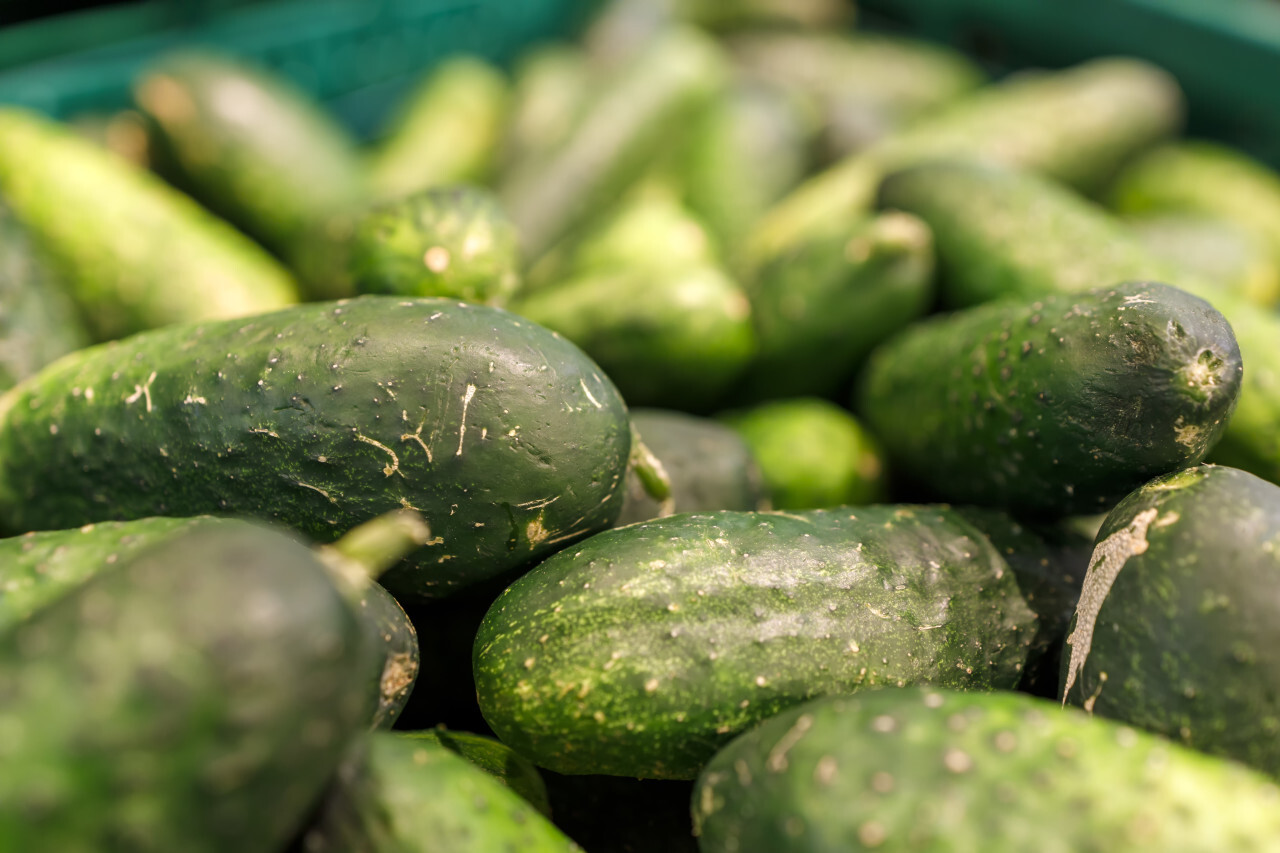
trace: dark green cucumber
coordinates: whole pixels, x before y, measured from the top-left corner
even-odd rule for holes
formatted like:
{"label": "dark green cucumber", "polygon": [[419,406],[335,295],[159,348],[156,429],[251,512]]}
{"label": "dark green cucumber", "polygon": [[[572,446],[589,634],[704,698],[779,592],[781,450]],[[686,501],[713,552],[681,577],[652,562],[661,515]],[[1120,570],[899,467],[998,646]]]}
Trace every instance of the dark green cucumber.
{"label": "dark green cucumber", "polygon": [[481,710],[498,737],[539,765],[560,773],[687,779],[730,737],[779,710],[817,695],[843,693],[875,685],[927,682],[967,689],[1010,687],[1017,682],[1033,629],[1032,616],[1004,559],[978,530],[945,507],[879,505],[795,514],[738,512],[677,515],[604,532],[545,561],[518,580],[495,601],[476,635],[474,665]]}
{"label": "dark green cucumber", "polygon": [[235,530],[208,527],[187,531],[106,570],[0,635],[0,702],[8,736],[0,739],[0,847],[9,850],[74,853],[112,849],[138,851],[276,851],[299,827],[350,743],[368,724],[375,697],[363,689],[375,661],[353,604],[360,590],[328,568],[308,546],[278,531],[246,525]]}
{"label": "dark green cucumber", "polygon": [[829,401],[816,398],[799,397],[762,403],[752,407],[723,412],[718,417],[743,438],[760,467],[773,508],[789,510],[822,508],[846,504],[866,504],[882,501],[886,495],[887,481],[884,453],[879,443],[853,414]]}
{"label": "dark green cucumber", "polygon": [[919,218],[903,212],[888,212],[859,220],[806,240],[767,263],[745,280],[759,343],[758,354],[740,381],[741,395],[755,401],[792,396],[842,394],[871,349],[931,309],[934,299],[934,252],[930,229]]}
{"label": "dark green cucumber", "polygon": [[749,301],[738,282],[716,265],[703,265],[654,269],[636,268],[588,272],[531,294],[512,303],[512,310],[574,341],[604,369],[630,405],[673,408],[695,412],[710,412],[751,359],[756,344]]}
{"label": "dark green cucumber", "polygon": [[436,539],[382,578],[396,596],[433,596],[519,567],[613,522],[620,510],[631,435],[625,405],[600,369],[568,341],[502,310],[444,300],[367,296],[343,302],[309,304],[249,319],[161,329],[66,357],[0,398],[0,517],[9,530],[68,527],[103,519],[202,513],[247,515],[280,521],[323,543],[381,512],[405,506],[422,511]]}
{"label": "dark green cucumber", "polygon": [[466,182],[482,182],[491,178],[510,105],[510,85],[501,70],[475,55],[449,56],[437,64],[403,96],[391,121],[368,155],[369,178],[375,199],[394,200],[437,186]]}
{"label": "dark green cucumber", "polygon": [[932,853],[936,851],[986,851],[990,853],[1117,853],[1267,851],[1280,850],[1280,792],[1270,780],[1241,766],[1187,750],[1162,739],[1030,696],[1001,692],[982,694],[913,688],[889,689],[845,697],[824,697],[782,713],[722,749],[701,774],[691,803],[702,853]]}
{"label": "dark green cucumber", "polygon": [[1209,299],[1223,292],[1216,284],[1151,252],[1119,219],[1062,184],[1029,172],[1019,172],[970,161],[925,163],[890,174],[880,185],[877,202],[881,208],[906,211],[920,217],[932,231],[937,250],[942,301],[949,306],[968,306],[1005,297],[1033,298],[1056,292],[1079,292],[1122,281],[1156,280],[1172,284]]}
{"label": "dark green cucumber", "polygon": [[433,729],[399,733],[404,737],[420,744],[437,744],[456,753],[492,775],[503,784],[521,796],[546,817],[552,817],[546,785],[535,765],[495,738],[467,732],[453,731],[439,727]]}
{"label": "dark green cucumber", "polygon": [[1112,510],[1100,530],[1062,665],[1062,697],[1092,712],[1162,734],[1196,749],[1236,759],[1280,776],[1280,702],[1274,689],[1280,674],[1280,598],[1276,593],[1280,562],[1280,487],[1237,469],[1203,465],[1155,479],[1134,491]]}
{"label": "dark green cucumber", "polygon": [[0,539],[0,632],[75,588],[100,571],[121,560],[127,560],[140,551],[170,538],[206,528],[233,532],[248,524],[242,520],[198,516],[189,518],[150,517],[124,522],[106,521],[66,530],[33,531],[22,535]]}
{"label": "dark green cucumber", "polygon": [[16,219],[12,211],[0,200],[0,390],[5,390],[57,358],[89,343],[89,337],[78,315],[65,283],[57,277],[47,260],[38,253],[27,230]]}
{"label": "dark green cucumber", "polygon": [[520,286],[518,240],[515,228],[491,193],[479,187],[457,185],[429,189],[372,207],[355,217],[349,250],[348,270],[357,293],[388,293],[412,296],[445,296],[483,304],[503,305]]}
{"label": "dark green cucumber", "polygon": [[370,581],[359,603],[360,615],[372,637],[371,644],[383,652],[383,665],[374,688],[379,701],[372,715],[372,728],[377,729],[391,729],[408,702],[417,679],[420,667],[420,651],[416,629],[404,610],[392,595],[376,582]]}
{"label": "dark green cucumber", "polygon": [[603,80],[579,110],[573,127],[556,146],[511,166],[500,183],[499,195],[521,234],[523,251],[531,261],[612,202],[647,169],[658,152],[667,151],[678,138],[688,120],[722,84],[727,74],[727,60],[712,39],[695,31],[673,28],[654,40]]}
{"label": "dark green cucumber", "polygon": [[944,158],[972,159],[1037,172],[1089,193],[1100,189],[1125,161],[1180,129],[1185,105],[1178,84],[1164,69],[1130,58],[1099,58],[1056,72],[1024,72],[980,88],[812,177],[777,203],[756,225],[750,243],[753,257],[764,260],[818,230],[871,207],[880,181],[887,174],[917,163]]}
{"label": "dark green cucumber", "polygon": [[[137,78],[133,96],[155,127],[153,150],[159,169],[209,207],[253,236],[299,269],[298,256],[311,252],[325,221],[358,205],[366,197],[364,167],[354,139],[312,96],[279,74],[238,57],[206,50],[183,49],[162,55]],[[340,295],[321,290],[318,295]]]}
{"label": "dark green cucumber", "polygon": [[627,477],[627,492],[618,526],[677,513],[722,510],[762,510],[770,507],[761,471],[748,446],[733,430],[714,420],[671,410],[651,409],[632,409],[631,414],[632,425],[669,479],[670,496],[664,500],[656,499],[649,494],[633,470]]}
{"label": "dark green cucumber", "polygon": [[343,764],[323,802],[318,816],[302,837],[301,848],[309,853],[573,853],[582,850],[519,794],[445,745],[401,733],[381,732],[372,734]]}
{"label": "dark green cucumber", "polygon": [[943,499],[1006,508],[1015,512],[1060,515],[1104,511],[1137,486],[1156,475],[1198,463],[1225,430],[1241,387],[1241,355],[1230,326],[1219,312],[1195,296],[1159,283],[1127,283],[1083,293],[1050,296],[1038,301],[1008,299],[923,321],[878,348],[863,374],[857,407],[886,449],[892,464],[920,480]]}

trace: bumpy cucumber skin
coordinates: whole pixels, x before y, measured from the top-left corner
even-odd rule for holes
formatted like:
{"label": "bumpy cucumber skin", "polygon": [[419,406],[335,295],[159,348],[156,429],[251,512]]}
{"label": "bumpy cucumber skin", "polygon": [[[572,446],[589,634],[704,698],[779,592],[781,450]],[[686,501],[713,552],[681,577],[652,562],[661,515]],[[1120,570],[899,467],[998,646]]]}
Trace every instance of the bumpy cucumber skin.
{"label": "bumpy cucumber skin", "polygon": [[664,503],[650,497],[633,471],[628,473],[626,495],[617,526],[677,513],[722,510],[765,510],[770,506],[761,471],[748,446],[734,431],[717,421],[680,412],[658,409],[632,409],[632,424],[668,476],[671,486],[671,500]]}
{"label": "bumpy cucumber skin", "polygon": [[849,692],[872,685],[927,682],[967,689],[1010,687],[1018,681],[1034,621],[1006,564],[981,533],[944,507],[880,506],[793,514],[738,512],[677,515],[607,531],[552,557],[512,584],[492,605],[475,638],[474,671],[482,713],[499,738],[541,766],[561,773],[687,779],[732,735],[784,708],[817,695]]}
{"label": "bumpy cucumber skin", "polygon": [[581,853],[581,849],[515,791],[446,746],[401,733],[377,732],[344,762],[314,824],[302,838],[302,850],[312,853]]}
{"label": "bumpy cucumber skin", "polygon": [[979,162],[928,162],[890,174],[880,185],[876,204],[881,208],[911,212],[929,225],[936,243],[940,278],[940,296],[948,307],[965,307],[1005,297],[1036,298],[1052,292],[1082,292],[1124,281],[1160,280],[1209,298],[1214,286],[1149,251],[1118,219],[1069,188],[1038,175],[1012,171]]}
{"label": "bumpy cucumber skin", "polygon": [[57,358],[89,343],[89,338],[63,282],[55,276],[47,261],[38,254],[27,231],[17,221],[9,207],[0,200],[0,390],[5,390]]}
{"label": "bumpy cucumber skin", "polygon": [[1160,734],[1202,751],[1234,758],[1276,776],[1280,774],[1280,706],[1274,687],[1280,677],[1280,630],[1276,629],[1280,603],[1275,582],[1280,572],[1280,487],[1242,471],[1222,466],[1204,465],[1155,479],[1133,492],[1110,513],[1100,530],[1084,592],[1063,657],[1062,684],[1065,700],[1095,712]]}
{"label": "bumpy cucumber skin", "polygon": [[438,744],[456,753],[492,775],[513,791],[519,794],[545,816],[551,818],[551,809],[546,785],[535,765],[495,738],[467,732],[453,731],[442,728],[399,733],[416,743]]}
{"label": "bumpy cucumber skin", "polygon": [[357,293],[389,293],[413,296],[442,296],[498,306],[504,305],[520,286],[518,234],[492,194],[482,188],[460,185],[433,188],[368,209],[357,218],[350,244],[349,270]]}
{"label": "bumpy cucumber skin", "polygon": [[393,596],[378,583],[370,581],[359,603],[360,616],[371,636],[370,645],[381,652],[382,666],[370,691],[379,698],[372,716],[372,728],[378,730],[390,730],[407,704],[417,679],[420,667],[420,651],[416,629],[408,616]]}
{"label": "bumpy cucumber skin", "polygon": [[1233,410],[1241,384],[1241,356],[1230,325],[1208,302],[1159,283],[1128,283],[1080,294],[1050,296],[1035,302],[1008,300],[920,322],[885,344],[871,358],[857,396],[857,407],[888,451],[891,463],[921,479],[943,499],[1005,508],[1019,513],[1053,515],[1104,511],[1150,477],[1199,462],[1220,437]]}
{"label": "bumpy cucumber skin", "polygon": [[296,832],[353,738],[367,725],[375,697],[360,689],[374,661],[352,604],[307,546],[275,530],[203,528],[177,536],[93,578],[0,637],[0,701],[8,727],[21,735],[0,740],[0,847],[7,850],[42,851],[276,851]]}
{"label": "bumpy cucumber skin", "polygon": [[843,391],[872,348],[929,311],[934,301],[934,255],[931,231],[920,219],[905,212],[886,212],[809,240],[778,256],[746,279],[760,349],[741,381],[741,396],[756,400],[811,395],[832,395]]}
{"label": "bumpy cucumber skin", "polygon": [[287,271],[248,238],[151,174],[77,136],[71,130],[23,109],[8,107],[0,111],[0,191],[64,280],[96,337],[107,339],[170,323],[243,316],[275,309],[297,302],[297,287]]}
{"label": "bumpy cucumber skin", "polygon": [[396,596],[428,597],[517,568],[614,521],[621,506],[630,435],[625,405],[601,370],[568,341],[502,310],[444,300],[367,296],[347,301],[307,304],[256,318],[163,329],[68,356],[0,399],[0,515],[11,530],[69,527],[98,520],[201,513],[244,515],[279,521],[323,543],[358,524],[401,505],[418,509],[437,539],[379,579]]}
{"label": "bumpy cucumber skin", "polygon": [[888,688],[847,697],[825,697],[783,712],[722,749],[702,773],[691,803],[702,853],[925,853],[929,851],[989,851],[993,853],[1095,853],[1275,851],[1280,830],[1280,792],[1270,780],[1239,765],[1193,752],[1158,738],[1023,694],[1001,692],[981,694],[917,688]]}
{"label": "bumpy cucumber skin", "polygon": [[363,162],[354,139],[318,103],[284,77],[239,58],[203,50],[184,49],[161,56],[135,81],[134,98],[152,123],[155,147],[164,170],[211,208],[286,257],[303,250],[301,242],[326,217],[354,206],[365,197]]}
{"label": "bumpy cucumber skin", "polygon": [[67,530],[34,531],[18,536],[0,539],[0,632],[25,618],[78,586],[100,571],[118,562],[129,560],[140,551],[172,537],[191,531],[207,529],[234,531],[247,523],[240,520],[198,516],[190,518],[149,517],[125,522],[101,522]]}

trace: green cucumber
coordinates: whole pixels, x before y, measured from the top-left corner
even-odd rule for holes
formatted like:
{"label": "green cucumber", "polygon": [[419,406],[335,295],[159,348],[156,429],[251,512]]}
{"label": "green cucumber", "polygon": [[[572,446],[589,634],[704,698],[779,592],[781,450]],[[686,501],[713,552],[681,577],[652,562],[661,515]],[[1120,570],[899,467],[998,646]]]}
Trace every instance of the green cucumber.
{"label": "green cucumber", "polygon": [[604,369],[630,405],[673,408],[695,412],[710,412],[748,363],[756,347],[749,302],[739,283],[716,265],[705,264],[665,268],[622,268],[585,273],[529,294],[513,303],[510,309],[565,336],[578,345]]}
{"label": "green cucumber", "polygon": [[1037,301],[1010,299],[922,321],[879,347],[865,370],[855,406],[884,445],[892,465],[919,480],[944,500],[1001,507],[1017,512],[1056,515],[1105,511],[1150,477],[1198,463],[1223,433],[1241,388],[1242,358],[1230,326],[1219,312],[1198,297],[1159,283],[1128,283],[1082,293],[1053,295]]}
{"label": "green cucumber", "polygon": [[719,419],[741,436],[760,466],[767,493],[775,510],[798,510],[881,502],[887,495],[887,481],[884,453],[879,443],[853,414],[829,401],[816,398],[799,397],[762,403],[752,407],[721,412]]}
{"label": "green cucumber", "polygon": [[721,510],[764,510],[770,507],[761,471],[748,446],[733,430],[714,420],[677,411],[639,408],[631,411],[632,424],[669,479],[670,495],[664,500],[650,495],[635,472],[628,473],[627,492],[618,526],[678,513]]}
{"label": "green cucumber", "polygon": [[1158,478],[1137,489],[1112,510],[1100,530],[1062,664],[1062,697],[1098,715],[1150,730],[1200,750],[1232,758],[1280,776],[1280,702],[1273,687],[1280,676],[1280,605],[1274,591],[1280,568],[1280,487],[1237,469],[1206,464]]}
{"label": "green cucumber", "polygon": [[728,63],[717,44],[706,36],[690,29],[674,28],[662,34],[603,80],[579,110],[573,127],[555,147],[512,165],[500,181],[499,196],[521,233],[523,253],[534,261],[556,242],[586,222],[639,178],[659,152],[669,150],[690,118],[724,82]]}
{"label": "green cucumber", "polygon": [[445,300],[366,296],[348,301],[302,305],[254,318],[161,329],[68,356],[0,398],[0,521],[13,532],[151,515],[238,514],[276,520],[323,542],[382,512],[404,506],[420,510],[432,526],[434,542],[382,578],[397,598],[432,596],[515,569],[613,522],[621,506],[631,435],[624,403],[600,369],[568,341],[502,310]]}
{"label": "green cucumber", "polygon": [[46,259],[37,252],[27,231],[16,219],[9,207],[0,198],[0,391],[5,390],[57,358],[89,343],[89,338],[64,282],[57,277]]}
{"label": "green cucumber", "polygon": [[374,689],[379,701],[372,715],[371,727],[375,729],[391,729],[408,702],[420,671],[420,651],[416,629],[404,610],[390,593],[376,581],[370,581],[358,604],[361,618],[372,636],[371,645],[382,652],[383,664]]}
{"label": "green cucumber", "polygon": [[437,727],[432,729],[399,733],[404,737],[420,744],[437,744],[461,756],[490,774],[500,782],[521,796],[546,817],[551,818],[551,809],[546,785],[535,765],[495,738]]}
{"label": "green cucumber", "polygon": [[777,256],[745,279],[760,351],[740,382],[740,396],[756,401],[782,397],[843,394],[872,348],[929,311],[934,301],[934,255],[931,231],[920,219],[906,213],[892,211],[860,219],[806,240]]}
{"label": "green cucumber", "polygon": [[318,815],[301,838],[301,848],[309,853],[555,853],[581,853],[581,849],[515,791],[443,744],[401,733],[377,732],[368,737],[344,763],[326,795]]}
{"label": "green cucumber", "polygon": [[[364,167],[354,138],[308,93],[278,73],[239,57],[206,50],[182,49],[162,55],[137,77],[133,97],[154,127],[153,154],[158,170],[212,209],[247,232],[300,271],[305,265],[300,256],[312,253],[327,221],[360,204],[366,196]],[[321,290],[316,295],[340,295]]]}
{"label": "green cucumber", "polygon": [[0,192],[65,282],[95,336],[106,339],[165,324],[250,315],[279,308],[297,301],[296,284],[283,267],[245,236],[148,172],[74,134],[69,128],[17,107],[0,108]]}
{"label": "green cucumber", "polygon": [[412,296],[448,296],[467,301],[501,306],[520,286],[517,231],[490,192],[478,187],[457,185],[424,190],[366,210],[354,218],[347,267],[357,293],[388,293]]}
{"label": "green cucumber", "polygon": [[501,70],[473,54],[443,58],[403,96],[391,121],[368,155],[368,168],[374,197],[380,200],[394,200],[445,184],[482,182],[491,178],[511,99],[510,84]]}
{"label": "green cucumber", "polygon": [[492,604],[475,639],[474,669],[481,712],[499,738],[541,766],[560,773],[687,779],[730,737],[779,710],[817,695],[849,692],[873,685],[927,682],[967,689],[1011,687],[1018,681],[1035,620],[1003,558],[977,529],[945,507],[879,505],[793,514],[740,512],[677,515],[607,531],[555,555],[516,581]]}
{"label": "green cucumber", "polygon": [[1167,72],[1151,64],[1131,58],[1099,58],[1057,72],[1023,72],[977,90],[862,151],[856,152],[805,182],[777,203],[757,224],[750,241],[752,257],[766,259],[830,223],[871,208],[879,182],[886,174],[921,162],[943,158],[972,159],[1037,172],[1086,192],[1098,191],[1127,160],[1181,129],[1184,102],[1176,81]]}
{"label": "green cucumber", "polygon": [[501,138],[499,156],[499,176],[526,159],[534,159],[558,145],[568,134],[590,88],[593,72],[582,47],[567,43],[551,43],[533,47],[520,55],[514,62],[511,101]]}
{"label": "green cucumber", "polygon": [[42,851],[276,851],[297,831],[354,737],[368,725],[375,697],[360,688],[377,669],[354,605],[360,591],[345,574],[334,573],[308,546],[279,531],[246,525],[233,530],[210,527],[188,530],[103,571],[0,635],[0,705],[8,736],[0,739],[0,847],[9,850]]}
{"label": "green cucumber", "polygon": [[1236,764],[1201,755],[1158,738],[1029,696],[1002,692],[982,694],[914,688],[890,688],[849,697],[824,697],[782,713],[722,749],[702,773],[691,802],[702,853],[923,853],[937,851],[987,851],[991,853],[1105,853],[1275,851],[1280,834],[1279,791],[1271,780]]}

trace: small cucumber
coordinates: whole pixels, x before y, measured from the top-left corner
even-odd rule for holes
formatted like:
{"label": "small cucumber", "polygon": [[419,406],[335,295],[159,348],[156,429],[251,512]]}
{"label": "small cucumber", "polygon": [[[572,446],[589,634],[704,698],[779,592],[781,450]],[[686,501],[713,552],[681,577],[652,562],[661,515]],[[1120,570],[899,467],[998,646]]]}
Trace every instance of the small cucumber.
{"label": "small cucumber", "polygon": [[888,688],[848,697],[824,697],[783,712],[722,749],[701,774],[691,803],[703,853],[933,853],[939,851],[1074,853],[1093,851],[1112,853],[1275,851],[1280,834],[1279,791],[1270,779],[1230,762],[1205,756],[1150,735],[1016,692],[962,693],[938,689]]}
{"label": "small cucumber", "polygon": [[1280,777],[1280,703],[1274,687],[1280,677],[1280,604],[1275,591],[1280,571],[1280,487],[1235,468],[1203,465],[1154,479],[1133,492],[1111,511],[1099,532],[1062,663],[1062,698],[1094,713],[1161,734],[1196,749],[1235,759]]}
{"label": "small cucumber", "polygon": [[570,342],[503,310],[445,300],[367,296],[343,302],[313,303],[254,318],[161,329],[70,355],[0,398],[0,519],[13,532],[151,515],[236,514],[276,520],[324,543],[375,515],[404,506],[419,510],[432,526],[434,541],[382,578],[396,597],[427,597],[515,569],[612,523],[621,509],[631,430],[623,400],[598,367]]}
{"label": "small cucumber", "polygon": [[474,668],[481,711],[499,738],[541,766],[560,773],[689,779],[728,738],[780,710],[814,696],[885,684],[933,683],[971,690],[1016,685],[1032,636],[1033,618],[1004,559],[979,531],[946,507],[880,505],[791,514],[740,512],[677,515],[607,531],[551,557],[512,584],[490,607],[475,638]]}
{"label": "small cucumber", "polygon": [[879,347],[863,375],[856,408],[888,451],[891,464],[919,479],[942,499],[1001,507],[1017,512],[1056,515],[1104,511],[1150,477],[1198,463],[1220,437],[1235,406],[1242,378],[1241,354],[1230,326],[1220,313],[1195,296],[1159,283],[1127,283],[1086,293],[1053,295],[1038,301],[1005,300],[922,321]]}
{"label": "small cucumber", "polygon": [[443,744],[401,733],[381,732],[371,734],[347,758],[326,795],[318,815],[301,839],[301,848],[309,853],[497,853],[581,853],[581,849],[520,795],[490,774]]}
{"label": "small cucumber", "polygon": [[0,635],[0,703],[8,736],[0,739],[0,848],[17,851],[75,853],[113,849],[137,851],[276,851],[296,832],[350,743],[368,723],[376,697],[361,688],[378,671],[354,605],[360,591],[297,539],[275,530],[245,524],[234,529],[207,526],[183,532],[101,572]]}
{"label": "small cucumber", "polygon": [[399,733],[404,737],[420,744],[437,744],[461,756],[487,772],[510,789],[520,795],[546,817],[551,818],[551,810],[546,785],[535,765],[495,738],[467,732],[453,731],[438,727],[433,729]]}

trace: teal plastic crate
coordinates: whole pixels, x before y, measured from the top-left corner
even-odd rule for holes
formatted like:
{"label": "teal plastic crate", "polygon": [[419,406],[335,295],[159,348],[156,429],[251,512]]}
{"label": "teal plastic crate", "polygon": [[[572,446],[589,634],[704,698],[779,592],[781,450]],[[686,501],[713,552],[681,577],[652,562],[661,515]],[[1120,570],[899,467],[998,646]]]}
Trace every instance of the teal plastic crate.
{"label": "teal plastic crate", "polygon": [[282,72],[327,105],[359,135],[366,138],[375,131],[399,96],[427,69],[444,56],[467,51],[503,63],[531,42],[571,35],[590,5],[590,0],[250,0],[152,1],[46,18],[0,29],[0,103],[22,104],[62,119],[80,113],[109,111],[129,105],[129,85],[141,67],[160,52],[180,46],[201,45],[243,56]]}
{"label": "teal plastic crate", "polygon": [[1280,0],[859,0],[870,21],[961,47],[987,60],[998,71],[1030,66],[1058,67],[1101,55],[1128,55],[1150,60],[1174,74],[1187,94],[1190,108],[1190,133],[1226,140],[1280,167],[1280,17]]}

